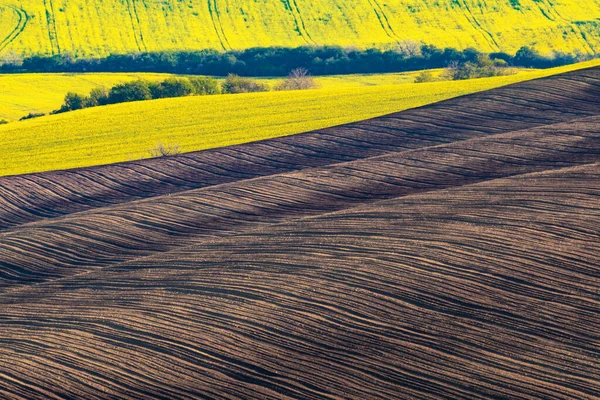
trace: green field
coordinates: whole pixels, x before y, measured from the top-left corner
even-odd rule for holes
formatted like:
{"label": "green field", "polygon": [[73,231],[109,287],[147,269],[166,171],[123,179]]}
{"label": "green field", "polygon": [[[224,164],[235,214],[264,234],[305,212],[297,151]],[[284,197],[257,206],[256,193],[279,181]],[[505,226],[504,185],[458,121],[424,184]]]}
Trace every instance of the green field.
{"label": "green field", "polygon": [[[0,118],[9,121],[17,120],[30,113],[48,113],[59,108],[63,101],[65,94],[69,91],[87,95],[94,87],[104,87],[109,88],[119,83],[139,79],[144,79],[153,81],[162,80],[171,75],[166,74],[130,73],[90,73],[88,74],[10,74],[0,75]],[[397,84],[413,82],[418,72],[406,72],[408,73],[327,76],[314,78],[319,88],[345,88]],[[259,79],[273,87],[279,82],[280,78],[274,79]]]}
{"label": "green field", "polygon": [[180,146],[182,151],[192,151],[247,142],[292,134],[358,120],[427,104],[453,97],[521,81],[586,67],[600,65],[600,59],[590,62],[548,70],[522,72],[516,75],[461,81],[384,85],[367,87],[327,88],[304,91],[255,93],[247,94],[188,97],[119,104],[59,114],[0,126],[0,136],[3,144],[0,148],[0,176],[112,163],[148,157],[151,149],[160,143]]}
{"label": "green field", "polygon": [[13,52],[23,54],[41,53],[52,54],[71,52],[78,56],[101,55],[118,52],[149,51],[172,49],[239,49],[260,46],[338,45],[368,47],[393,46],[402,41],[420,41],[431,44],[461,48],[472,46],[484,51],[502,50],[512,52],[524,45],[531,45],[543,52],[557,50],[596,53],[600,50],[600,0],[331,0],[325,1],[287,0],[0,0],[0,53]]}

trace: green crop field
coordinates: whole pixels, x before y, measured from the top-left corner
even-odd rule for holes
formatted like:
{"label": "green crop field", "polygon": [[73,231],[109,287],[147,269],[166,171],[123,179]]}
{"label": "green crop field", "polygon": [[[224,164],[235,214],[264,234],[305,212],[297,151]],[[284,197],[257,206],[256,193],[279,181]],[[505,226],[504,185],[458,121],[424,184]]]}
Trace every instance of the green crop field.
{"label": "green crop field", "polygon": [[179,145],[182,151],[193,151],[282,136],[358,120],[427,104],[453,97],[521,81],[600,64],[600,59],[590,62],[548,70],[523,72],[509,76],[469,80],[415,84],[392,84],[368,87],[326,88],[304,91],[278,92],[190,97],[119,104],[65,113],[0,126],[0,175],[8,175],[103,164],[149,157],[149,150],[158,144]]}
{"label": "green crop field", "polygon": [[23,54],[39,53],[52,54],[71,52],[78,56],[103,55],[116,52],[149,51],[171,49],[240,49],[259,46],[340,45],[370,47],[392,46],[403,41],[420,41],[430,44],[460,48],[472,46],[484,51],[500,50],[513,52],[523,45],[531,45],[543,52],[557,50],[596,53],[600,50],[600,0],[331,0],[325,1],[287,0],[0,0],[0,53],[13,52]]}
{"label": "green crop field", "polygon": [[[86,74],[10,74],[0,75],[0,120],[12,121],[31,113],[46,113],[59,108],[63,101],[65,94],[69,91],[87,95],[94,87],[104,87],[109,88],[119,83],[139,79],[154,81],[162,80],[171,75],[165,74],[133,73],[88,73]],[[366,74],[327,76],[314,78],[319,88],[345,88],[397,84],[413,82],[418,72],[409,72],[405,73],[379,74]],[[264,78],[258,79],[274,87],[281,79],[271,79]]]}

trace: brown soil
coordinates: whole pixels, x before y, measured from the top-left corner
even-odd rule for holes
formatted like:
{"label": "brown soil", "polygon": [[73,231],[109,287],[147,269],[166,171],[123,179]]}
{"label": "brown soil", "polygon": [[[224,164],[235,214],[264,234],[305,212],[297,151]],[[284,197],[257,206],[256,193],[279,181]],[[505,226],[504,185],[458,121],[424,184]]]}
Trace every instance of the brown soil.
{"label": "brown soil", "polygon": [[600,399],[600,69],[590,69],[485,92],[371,120],[285,138],[174,157],[77,170],[0,178],[0,398],[95,398],[418,399]]}

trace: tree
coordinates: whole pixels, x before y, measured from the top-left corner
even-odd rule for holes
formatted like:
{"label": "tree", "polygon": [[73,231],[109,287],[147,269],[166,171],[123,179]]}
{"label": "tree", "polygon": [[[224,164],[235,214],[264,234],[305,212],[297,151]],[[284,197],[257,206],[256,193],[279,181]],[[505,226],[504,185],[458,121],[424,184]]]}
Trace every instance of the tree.
{"label": "tree", "polygon": [[130,82],[117,85],[110,89],[108,97],[108,103],[112,104],[117,103],[136,101],[147,100],[152,99],[152,95],[149,86],[148,82],[141,80]]}
{"label": "tree", "polygon": [[74,110],[78,110],[84,108],[86,101],[86,97],[77,93],[72,92],[68,92],[65,96],[63,108],[67,111]]}
{"label": "tree", "polygon": [[491,59],[487,54],[479,54],[476,58],[475,62],[470,61],[462,63],[455,62],[450,65],[445,74],[449,79],[460,80],[505,75],[510,73],[513,71],[506,68],[507,65],[505,61],[500,59]]}
{"label": "tree", "polygon": [[208,77],[190,77],[189,80],[194,89],[194,94],[199,95],[209,95],[216,94],[220,93],[220,90],[218,82],[216,79]]}
{"label": "tree", "polygon": [[548,58],[544,57],[534,49],[527,46],[523,46],[516,53],[512,61],[514,66],[515,65],[521,66],[529,68],[547,68],[552,66],[552,61]]}
{"label": "tree", "polygon": [[105,87],[93,88],[87,98],[84,107],[92,107],[104,105],[108,104],[108,93]]}
{"label": "tree", "polygon": [[29,114],[25,116],[20,118],[19,120],[21,121],[29,119],[41,117],[45,115],[44,113],[29,113]]}
{"label": "tree", "polygon": [[404,57],[409,58],[421,56],[421,49],[422,43],[417,41],[409,40],[404,40],[398,43],[397,48],[398,53],[402,54]]}
{"label": "tree", "polygon": [[157,146],[149,151],[151,157],[163,157],[174,156],[182,153],[177,144],[173,145],[165,145],[161,143],[158,143]]}
{"label": "tree", "polygon": [[303,68],[294,68],[289,74],[287,78],[275,87],[276,90],[304,90],[313,88],[317,86],[313,78],[309,74],[307,69]]}
{"label": "tree", "polygon": [[262,92],[269,91],[269,87],[265,84],[261,83],[249,78],[243,78],[233,74],[229,74],[222,86],[222,92],[232,94],[254,92]]}
{"label": "tree", "polygon": [[3,55],[0,59],[0,64],[4,69],[9,70],[13,69],[13,70],[17,69],[22,66],[23,62],[23,56],[11,50]]}
{"label": "tree", "polygon": [[193,94],[195,90],[193,86],[188,79],[168,78],[161,82],[151,90],[153,98],[164,98],[181,97]]}
{"label": "tree", "polygon": [[435,78],[432,72],[428,70],[425,70],[418,74],[416,78],[415,79],[415,83],[420,83],[431,82],[435,81]]}

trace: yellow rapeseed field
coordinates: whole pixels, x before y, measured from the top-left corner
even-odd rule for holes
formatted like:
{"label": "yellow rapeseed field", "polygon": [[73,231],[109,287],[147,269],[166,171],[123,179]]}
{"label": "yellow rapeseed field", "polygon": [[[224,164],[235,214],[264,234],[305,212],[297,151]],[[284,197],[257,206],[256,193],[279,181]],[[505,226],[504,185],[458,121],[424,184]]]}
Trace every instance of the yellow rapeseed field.
{"label": "yellow rapeseed field", "polygon": [[[172,75],[164,74],[136,73],[88,73],[84,74],[63,73],[59,74],[0,74],[0,120],[14,121],[30,113],[47,113],[60,107],[67,92],[74,92],[86,95],[95,87],[104,87],[109,88],[119,83],[139,79],[143,79],[153,81],[162,80]],[[406,72],[403,73],[342,75],[318,77],[314,78],[319,88],[344,88],[396,84],[413,82],[418,72]],[[260,78],[273,88],[281,79]]]}
{"label": "yellow rapeseed field", "polygon": [[581,68],[600,65],[600,59],[590,62],[548,70],[523,72],[510,76],[459,81],[320,89],[291,92],[273,92],[176,98],[129,103],[93,108],[35,119],[0,126],[0,176],[111,163],[148,157],[149,151],[159,143],[178,146],[184,151],[193,151],[294,134],[305,131],[363,119],[431,103],[453,97],[521,81]]}
{"label": "yellow rapeseed field", "polygon": [[514,51],[523,45],[532,45],[544,52],[558,50],[597,53],[600,49],[600,0],[296,0],[40,0],[0,0],[0,53],[10,51],[23,54],[38,53],[52,54],[71,52],[76,55],[105,55],[116,52],[149,51],[169,49],[239,49],[260,46],[288,46],[332,44],[363,47],[395,45],[403,41],[421,41],[430,44],[460,48],[472,46],[485,51]]}

